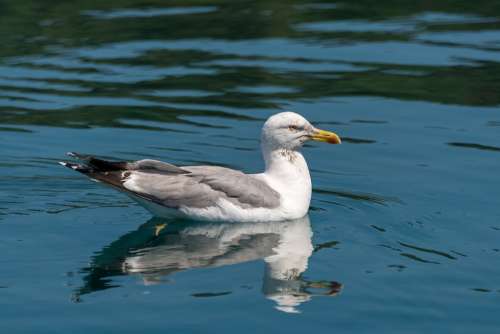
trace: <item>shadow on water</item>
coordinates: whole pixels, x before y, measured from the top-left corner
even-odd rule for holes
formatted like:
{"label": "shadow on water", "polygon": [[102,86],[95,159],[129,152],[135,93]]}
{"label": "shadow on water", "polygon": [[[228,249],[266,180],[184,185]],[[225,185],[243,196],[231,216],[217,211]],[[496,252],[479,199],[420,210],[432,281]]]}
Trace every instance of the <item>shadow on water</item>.
{"label": "shadow on water", "polygon": [[[220,267],[262,259],[265,263],[262,291],[266,298],[274,301],[277,309],[284,312],[297,313],[299,305],[310,300],[314,296],[334,296],[342,290],[342,284],[334,281],[310,281],[302,277],[308,266],[309,259],[313,252],[325,247],[333,247],[324,245],[314,248],[311,241],[312,235],[309,216],[297,220],[281,222],[253,223],[216,223],[185,221],[170,221],[153,218],[134,231],[126,234],[102,249],[92,260],[89,267],[81,270],[84,274],[83,285],[75,291],[73,298],[75,302],[81,301],[83,295],[120,286],[113,282],[113,277],[123,275],[135,275],[141,277],[145,285],[159,284],[166,281],[168,276],[180,271],[197,268]],[[232,291],[193,293],[192,297],[214,297],[230,294]]]}

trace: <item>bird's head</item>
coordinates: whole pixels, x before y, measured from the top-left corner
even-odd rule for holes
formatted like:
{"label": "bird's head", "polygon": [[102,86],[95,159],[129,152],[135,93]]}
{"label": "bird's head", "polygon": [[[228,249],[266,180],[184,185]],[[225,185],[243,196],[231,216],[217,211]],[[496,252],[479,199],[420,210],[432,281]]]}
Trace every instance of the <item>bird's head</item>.
{"label": "bird's head", "polygon": [[337,134],[327,131],[318,129],[309,123],[305,118],[298,114],[293,112],[281,112],[270,117],[265,123],[263,127],[261,136],[262,144],[266,149],[274,150],[276,149],[297,150],[307,141],[312,140],[330,143],[331,144],[340,144],[341,140]]}

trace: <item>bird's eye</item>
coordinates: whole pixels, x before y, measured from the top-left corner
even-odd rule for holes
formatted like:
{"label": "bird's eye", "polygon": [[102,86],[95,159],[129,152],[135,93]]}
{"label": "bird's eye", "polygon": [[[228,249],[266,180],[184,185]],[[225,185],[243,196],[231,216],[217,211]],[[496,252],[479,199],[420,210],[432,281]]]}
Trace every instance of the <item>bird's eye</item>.
{"label": "bird's eye", "polygon": [[290,131],[298,131],[298,127],[295,125],[291,125],[288,127]]}

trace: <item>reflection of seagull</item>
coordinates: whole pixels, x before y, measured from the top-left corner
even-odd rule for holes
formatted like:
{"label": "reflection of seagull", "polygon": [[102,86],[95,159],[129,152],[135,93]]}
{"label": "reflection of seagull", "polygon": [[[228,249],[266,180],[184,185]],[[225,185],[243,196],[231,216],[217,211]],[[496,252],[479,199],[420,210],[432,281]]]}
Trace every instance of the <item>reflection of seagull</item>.
{"label": "reflection of seagull", "polygon": [[314,250],[311,241],[312,233],[308,215],[300,219],[280,222],[266,222],[234,224],[230,223],[206,223],[198,222],[171,224],[157,236],[155,232],[155,224],[162,221],[154,219],[142,226],[136,231],[127,234],[103,249],[93,260],[90,268],[83,270],[89,273],[84,279],[85,285],[76,292],[77,301],[83,294],[112,287],[109,276],[130,274],[142,276],[144,284],[148,285],[162,282],[167,275],[183,270],[204,267],[216,267],[263,259],[266,263],[263,286],[263,293],[277,304],[276,309],[287,312],[297,312],[296,306],[311,299],[312,295],[335,295],[341,288],[340,283],[323,281],[313,282],[302,279],[301,274],[308,268],[308,260]]}
{"label": "reflection of seagull", "polygon": [[334,133],[317,129],[301,116],[291,112],[283,112],[270,117],[263,126],[261,144],[266,167],[263,174],[245,174],[240,171],[216,166],[186,166],[180,167],[154,160],[142,160],[134,162],[110,162],[70,152],[70,155],[83,161],[82,164],[63,162],[61,164],[84,174],[95,180],[103,182],[125,192],[157,216],[169,218],[173,214],[179,214],[197,219],[235,221],[270,221],[294,219],[304,216],[308,211],[311,195],[311,182],[307,164],[299,150],[304,142],[311,140],[321,141],[336,144],[340,143],[340,138]]}

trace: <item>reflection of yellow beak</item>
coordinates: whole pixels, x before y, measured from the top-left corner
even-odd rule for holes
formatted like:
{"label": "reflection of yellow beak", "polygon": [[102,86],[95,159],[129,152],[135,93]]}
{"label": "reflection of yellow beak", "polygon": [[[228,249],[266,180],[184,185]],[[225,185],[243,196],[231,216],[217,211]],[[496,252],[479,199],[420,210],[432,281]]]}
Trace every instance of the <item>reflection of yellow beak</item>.
{"label": "reflection of yellow beak", "polygon": [[336,134],[332,132],[318,129],[314,129],[313,136],[312,134],[311,139],[316,141],[325,142],[332,144],[341,144],[341,140],[339,136]]}

